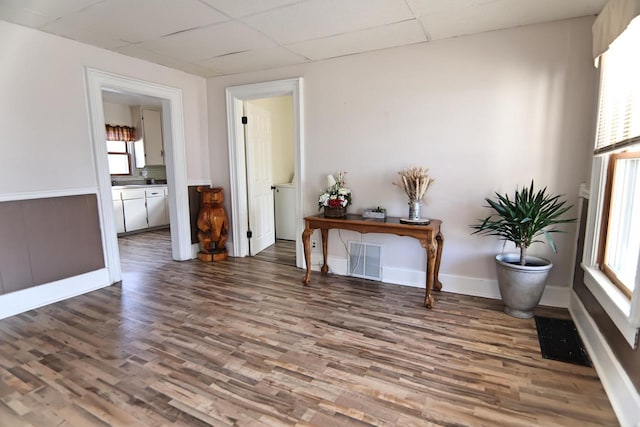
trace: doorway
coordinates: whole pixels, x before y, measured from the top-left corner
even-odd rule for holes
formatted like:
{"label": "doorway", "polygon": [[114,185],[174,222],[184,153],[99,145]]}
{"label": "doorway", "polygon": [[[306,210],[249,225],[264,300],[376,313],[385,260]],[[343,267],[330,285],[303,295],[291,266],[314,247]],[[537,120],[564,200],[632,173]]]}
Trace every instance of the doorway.
{"label": "doorway", "polygon": [[[126,141],[111,140],[107,142],[112,188],[114,217],[118,234],[120,250],[124,233],[137,235],[161,228],[169,228],[166,166],[164,156],[162,118],[162,103],[160,99],[136,94],[115,93],[106,90],[102,92],[104,119],[106,124],[129,132],[112,132],[112,137],[124,137]],[[166,258],[171,259],[171,254]]]}
{"label": "doorway", "polygon": [[133,96],[144,96],[159,99],[162,107],[162,124],[166,155],[166,171],[169,194],[168,204],[169,208],[172,259],[177,260],[192,259],[191,249],[186,166],[186,154],[181,90],[174,88],[92,69],[86,68],[87,95],[93,151],[97,182],[97,191],[99,202],[101,234],[106,265],[108,269],[111,283],[121,281],[120,259],[111,192],[111,181],[107,158],[107,150],[104,138],[104,130],[103,91]]}
{"label": "doorway", "polygon": [[244,109],[244,102],[253,100],[286,96],[291,96],[292,104],[293,128],[293,158],[294,166],[291,181],[294,197],[294,218],[296,266],[304,268],[304,258],[302,254],[302,248],[301,235],[303,227],[302,189],[304,184],[303,162],[302,113],[302,78],[292,79],[238,86],[227,88],[227,111],[229,142],[229,158],[231,185],[232,226],[231,231],[233,242],[233,256],[242,257],[251,255],[251,237],[253,233],[248,233],[250,220],[248,178],[246,141],[245,134],[246,129],[243,123]]}

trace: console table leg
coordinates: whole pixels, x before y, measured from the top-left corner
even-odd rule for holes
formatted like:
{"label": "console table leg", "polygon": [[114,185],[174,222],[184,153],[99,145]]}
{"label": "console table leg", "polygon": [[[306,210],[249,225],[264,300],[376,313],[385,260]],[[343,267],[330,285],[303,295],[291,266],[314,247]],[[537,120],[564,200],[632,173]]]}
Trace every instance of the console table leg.
{"label": "console table leg", "polygon": [[305,274],[302,279],[302,283],[305,285],[309,284],[311,276],[311,260],[310,241],[310,237],[313,232],[313,229],[305,228],[302,234],[302,238],[304,253],[305,258],[306,270]]}
{"label": "console table leg", "polygon": [[433,307],[435,301],[432,295],[432,290],[434,285],[436,274],[435,276],[436,265],[437,243],[435,238],[431,237],[429,240],[421,239],[420,242],[423,248],[425,248],[427,256],[426,281],[426,285],[424,305],[430,309]]}
{"label": "console table leg", "polygon": [[442,252],[443,250],[444,238],[441,232],[439,232],[436,237],[437,247],[434,276],[434,290],[440,291],[442,287],[442,284],[439,279],[439,274],[441,259]]}
{"label": "console table leg", "polygon": [[327,262],[328,239],[328,229],[324,228],[321,228],[322,243],[323,259],[323,265],[321,268],[321,273],[323,274],[327,274],[329,270],[329,268]]}

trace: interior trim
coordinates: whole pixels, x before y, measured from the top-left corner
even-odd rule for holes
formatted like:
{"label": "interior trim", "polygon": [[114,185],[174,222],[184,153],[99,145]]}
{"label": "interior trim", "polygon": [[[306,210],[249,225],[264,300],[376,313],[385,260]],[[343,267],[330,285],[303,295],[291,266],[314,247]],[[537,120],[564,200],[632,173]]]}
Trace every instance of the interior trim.
{"label": "interior trim", "polygon": [[602,307],[632,348],[638,349],[638,327],[629,320],[629,315],[631,308],[630,302],[614,284],[610,282],[606,276],[598,269],[586,267],[583,263],[582,267],[585,273],[584,278],[584,283]]}
{"label": "interior trim", "polygon": [[[226,93],[228,142],[230,178],[231,231],[233,246],[232,256],[241,257],[249,255],[248,243],[246,237],[248,218],[246,171],[244,144],[244,134],[240,118],[242,117],[242,104],[244,100],[264,98],[287,95],[292,95],[293,101],[294,169],[296,236],[301,236],[304,227],[303,214],[304,162],[303,99],[302,77],[290,79],[236,86],[228,87]],[[296,237],[296,265],[300,268],[305,268],[301,237]]]}
{"label": "interior trim", "polygon": [[97,194],[98,190],[97,187],[87,187],[83,188],[61,189],[36,191],[20,193],[14,193],[0,194],[0,202],[15,201],[51,198],[92,194]]}
{"label": "interior trim", "polygon": [[87,95],[88,115],[90,122],[93,155],[98,185],[98,200],[105,264],[109,270],[112,284],[121,280],[120,259],[111,197],[111,184],[108,166],[106,146],[103,142],[104,132],[103,90],[121,93],[145,95],[161,99],[162,105],[162,119],[167,165],[169,208],[170,213],[172,258],[177,261],[192,259],[190,224],[186,162],[182,93],[180,89],[131,78],[86,67],[85,72]]}
{"label": "interior trim", "polygon": [[111,285],[108,269],[104,268],[94,271],[17,291],[2,295],[0,295],[0,319],[8,317],[79,295]]}
{"label": "interior trim", "polygon": [[640,425],[640,397],[632,382],[608,345],[605,338],[600,332],[597,325],[580,300],[576,293],[572,290],[570,301],[569,310],[605,390],[616,415],[622,426],[635,426]]}

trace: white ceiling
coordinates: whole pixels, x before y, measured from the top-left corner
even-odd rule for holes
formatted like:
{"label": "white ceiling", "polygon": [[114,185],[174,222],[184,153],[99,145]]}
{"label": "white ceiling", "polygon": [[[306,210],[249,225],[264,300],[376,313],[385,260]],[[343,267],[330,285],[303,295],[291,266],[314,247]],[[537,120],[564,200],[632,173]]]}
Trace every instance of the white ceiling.
{"label": "white ceiling", "polygon": [[12,22],[195,74],[207,77],[273,68],[357,53],[524,25],[597,14],[607,0],[0,0],[0,19]]}

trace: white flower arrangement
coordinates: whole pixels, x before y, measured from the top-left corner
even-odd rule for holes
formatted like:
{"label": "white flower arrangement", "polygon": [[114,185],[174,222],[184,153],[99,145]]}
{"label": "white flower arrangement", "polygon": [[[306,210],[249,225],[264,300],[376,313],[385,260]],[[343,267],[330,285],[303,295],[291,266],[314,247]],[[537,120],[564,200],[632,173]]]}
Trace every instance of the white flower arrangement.
{"label": "white flower arrangement", "polygon": [[351,190],[346,187],[345,176],[347,172],[339,172],[334,175],[327,175],[327,189],[319,197],[318,205],[320,210],[324,207],[330,207],[334,208],[343,207],[347,207],[352,201],[352,197]]}

